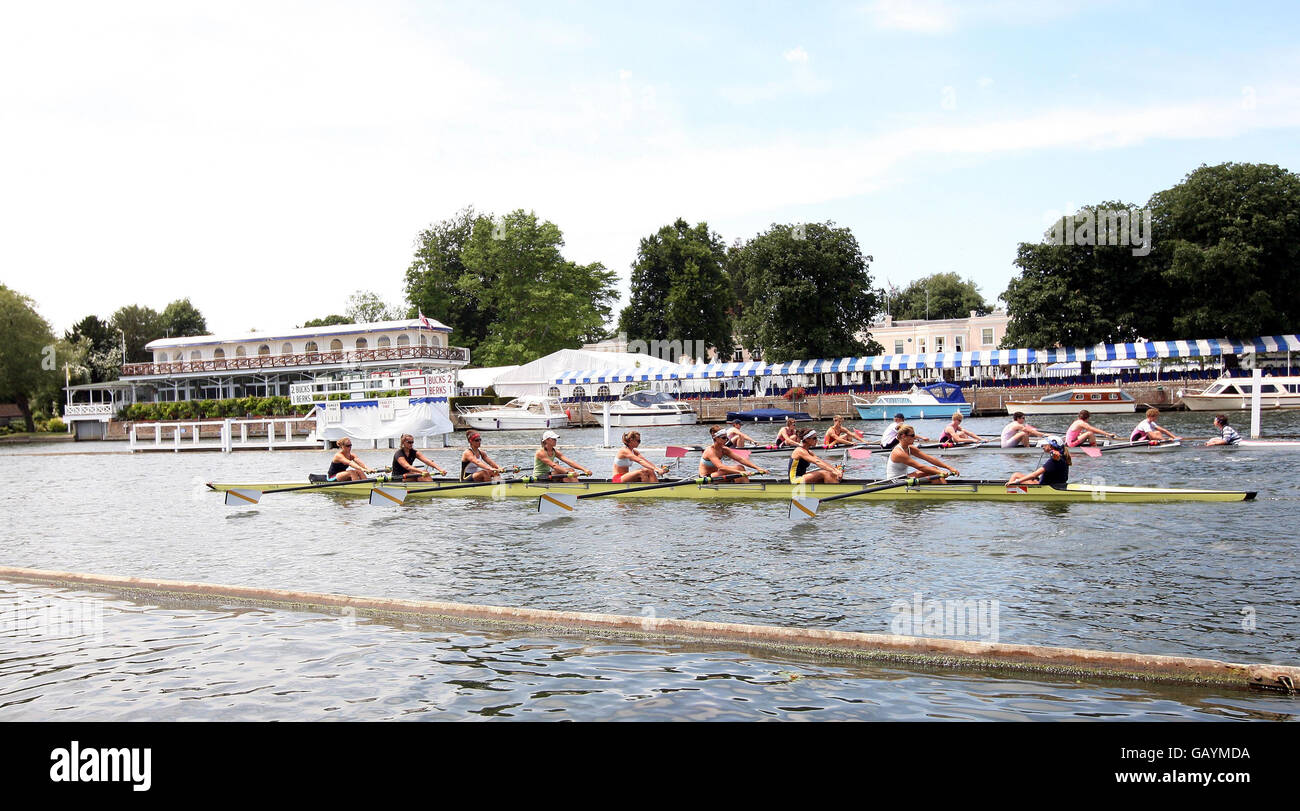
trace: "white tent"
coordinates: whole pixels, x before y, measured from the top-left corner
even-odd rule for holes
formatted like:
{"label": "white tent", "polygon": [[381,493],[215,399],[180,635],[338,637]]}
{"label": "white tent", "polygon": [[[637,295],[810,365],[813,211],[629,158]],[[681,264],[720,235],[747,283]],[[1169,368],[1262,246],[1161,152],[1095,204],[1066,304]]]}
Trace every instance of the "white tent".
{"label": "white tent", "polygon": [[481,395],[485,389],[493,385],[499,377],[520,368],[518,365],[496,367],[476,368],[462,368],[457,371],[457,379],[460,389],[460,393],[466,395]]}
{"label": "white tent", "polygon": [[[499,396],[517,397],[530,395],[546,396],[562,373],[576,369],[609,369],[644,368],[672,366],[663,360],[644,354],[564,349],[525,364],[497,377],[492,384]],[[584,396],[597,395],[599,385],[608,385],[610,394],[619,395],[630,383],[593,384],[584,387]],[[562,386],[562,396],[572,396],[573,385]]]}

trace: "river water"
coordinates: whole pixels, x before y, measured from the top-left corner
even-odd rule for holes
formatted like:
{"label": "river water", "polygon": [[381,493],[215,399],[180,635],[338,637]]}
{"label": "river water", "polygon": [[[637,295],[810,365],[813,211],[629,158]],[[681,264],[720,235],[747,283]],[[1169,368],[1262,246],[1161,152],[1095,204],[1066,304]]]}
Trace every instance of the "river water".
{"label": "river water", "polygon": [[[589,501],[573,517],[545,518],[527,500],[442,499],[389,509],[319,493],[267,495],[256,508],[228,508],[203,482],[299,480],[328,464],[326,451],[126,454],[122,442],[10,446],[1,451],[0,482],[19,508],[0,531],[0,565],[364,595],[885,633],[912,632],[904,607],[928,601],[977,601],[990,623],[974,629],[929,628],[924,635],[1286,664],[1300,664],[1300,587],[1295,576],[1300,518],[1300,453],[1239,449],[1076,457],[1075,481],[1259,490],[1257,502],[1182,505],[868,503],[827,505],[815,521],[792,525],[783,502]],[[445,717],[622,718],[1291,718],[1300,708],[1295,698],[1244,692],[903,669],[715,646],[625,642],[563,634],[524,636],[490,628],[406,626],[302,612],[155,604],[44,586],[0,582],[0,720],[68,718],[281,719]],[[996,478],[1037,465],[1033,456],[950,456],[965,476]],[[563,431],[561,448],[603,477],[612,463],[598,452],[600,429]],[[530,464],[533,433],[484,434],[499,463]],[[707,432],[693,427],[641,429],[647,446],[702,443]],[[1209,415],[1170,414],[1163,423],[1186,436],[1207,436]],[[1300,435],[1300,413],[1264,415],[1265,435]],[[95,622],[59,629],[40,618],[89,606]],[[1102,426],[1127,434],[1138,415],[1098,417]],[[863,477],[880,477],[885,455],[877,453],[854,470]],[[975,432],[994,434],[1005,420],[968,419]],[[460,455],[455,447],[429,454],[449,468]],[[386,464],[390,451],[359,451],[370,464]],[[921,420],[919,432],[935,436],[942,423]],[[775,426],[748,431],[761,439],[775,434]]]}

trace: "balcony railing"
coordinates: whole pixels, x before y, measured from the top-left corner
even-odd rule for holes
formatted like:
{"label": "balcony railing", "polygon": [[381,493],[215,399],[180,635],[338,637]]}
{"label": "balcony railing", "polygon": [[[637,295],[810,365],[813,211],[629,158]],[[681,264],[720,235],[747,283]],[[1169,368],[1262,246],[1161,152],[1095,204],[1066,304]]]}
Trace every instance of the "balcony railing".
{"label": "balcony railing", "polygon": [[113,413],[113,405],[106,403],[97,403],[93,404],[66,404],[64,407],[64,418],[81,417],[94,417],[111,416]]}
{"label": "balcony railing", "polygon": [[122,377],[129,377],[212,372],[260,370],[319,365],[345,365],[400,360],[432,360],[449,361],[463,364],[468,362],[468,350],[459,347],[421,346],[403,346],[347,351],[331,351],[289,354],[240,356],[205,360],[123,364]]}

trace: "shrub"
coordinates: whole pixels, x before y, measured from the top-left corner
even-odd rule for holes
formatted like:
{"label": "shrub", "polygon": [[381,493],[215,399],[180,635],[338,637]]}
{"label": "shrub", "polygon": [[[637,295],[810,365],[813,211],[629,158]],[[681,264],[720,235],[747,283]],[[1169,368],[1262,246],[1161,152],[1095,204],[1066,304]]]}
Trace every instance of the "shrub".
{"label": "shrub", "polygon": [[47,430],[51,432],[66,432],[67,428],[65,423],[59,417],[54,417],[49,420],[47,426]]}

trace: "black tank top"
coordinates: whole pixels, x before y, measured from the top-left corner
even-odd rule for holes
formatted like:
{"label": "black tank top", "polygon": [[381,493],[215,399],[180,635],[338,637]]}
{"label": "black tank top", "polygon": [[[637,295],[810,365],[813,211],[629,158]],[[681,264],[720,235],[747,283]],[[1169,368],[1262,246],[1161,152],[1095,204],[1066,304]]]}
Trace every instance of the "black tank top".
{"label": "black tank top", "polygon": [[415,465],[417,451],[412,447],[409,452],[399,449],[394,455],[392,463],[393,474],[398,476],[415,475],[422,475],[410,470],[399,464],[399,459],[403,458],[414,467]]}
{"label": "black tank top", "polygon": [[349,465],[348,464],[332,461],[327,473],[328,478],[332,478],[339,473],[349,469]]}
{"label": "black tank top", "polygon": [[1044,471],[1040,479],[1041,483],[1049,485],[1064,484],[1068,482],[1069,469],[1070,465],[1066,461],[1063,455],[1059,460],[1054,457],[1049,455],[1043,466]]}
{"label": "black tank top", "polygon": [[796,458],[792,456],[792,475],[795,477],[802,477],[807,470],[810,463],[808,460],[801,458]]}

